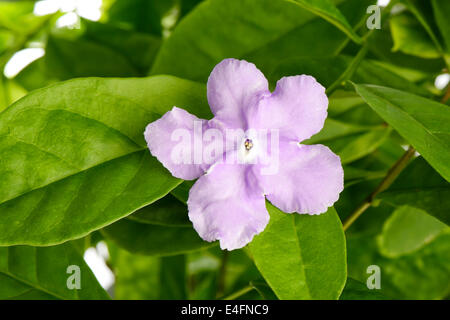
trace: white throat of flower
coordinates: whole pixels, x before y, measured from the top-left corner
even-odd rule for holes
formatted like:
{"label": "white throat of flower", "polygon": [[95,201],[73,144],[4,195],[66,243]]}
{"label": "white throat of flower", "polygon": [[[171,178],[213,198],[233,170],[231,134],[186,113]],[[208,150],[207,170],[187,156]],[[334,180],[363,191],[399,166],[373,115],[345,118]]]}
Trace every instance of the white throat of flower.
{"label": "white throat of flower", "polygon": [[251,137],[247,136],[242,139],[242,140],[238,148],[238,162],[241,163],[247,164],[248,163],[256,163],[261,150],[261,145],[256,137]]}

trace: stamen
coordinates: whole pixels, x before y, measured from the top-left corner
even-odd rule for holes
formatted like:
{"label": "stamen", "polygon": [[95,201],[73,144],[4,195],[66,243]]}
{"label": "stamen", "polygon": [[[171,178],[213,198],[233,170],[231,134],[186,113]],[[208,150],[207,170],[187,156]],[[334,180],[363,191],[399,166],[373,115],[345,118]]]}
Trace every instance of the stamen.
{"label": "stamen", "polygon": [[248,152],[253,146],[253,144],[252,140],[248,139],[246,139],[244,143],[245,148]]}

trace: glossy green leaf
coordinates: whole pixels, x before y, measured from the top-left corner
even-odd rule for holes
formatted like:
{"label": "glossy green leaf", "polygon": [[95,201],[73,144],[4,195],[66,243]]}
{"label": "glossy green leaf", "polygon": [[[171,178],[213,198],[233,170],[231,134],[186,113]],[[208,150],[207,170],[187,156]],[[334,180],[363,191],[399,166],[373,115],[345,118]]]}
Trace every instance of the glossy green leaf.
{"label": "glossy green leaf", "polygon": [[102,230],[103,234],[117,245],[122,248],[132,253],[146,255],[168,256],[186,253],[206,248],[217,245],[217,243],[210,243],[202,240],[193,228],[177,227],[171,227],[141,223],[127,219],[123,219]]}
{"label": "glossy green leaf", "polygon": [[387,300],[386,297],[379,293],[377,289],[368,289],[366,285],[358,281],[348,277],[346,284],[342,293],[339,300]]}
{"label": "glossy green leaf", "polygon": [[405,169],[390,188],[377,196],[386,202],[397,206],[406,205],[418,208],[437,218],[448,225],[450,225],[450,184],[442,178],[422,157],[418,157]]}
{"label": "glossy green leaf", "polygon": [[450,181],[450,168],[448,164],[450,163],[450,128],[448,125],[450,122],[450,109],[445,105],[427,99],[394,89],[376,86],[354,84],[356,90],[371,107],[395,129],[410,143],[414,146],[421,155],[448,181]]}
{"label": "glossy green leaf", "polygon": [[431,241],[446,229],[446,225],[435,218],[426,214],[423,210],[408,206],[401,206],[387,219],[383,227],[383,230],[377,240],[382,254],[391,257],[397,257],[414,251],[422,247]]}
{"label": "glossy green leaf", "polygon": [[412,15],[406,14],[399,14],[392,17],[390,20],[391,31],[394,44],[393,51],[399,50],[405,53],[425,58],[437,58],[441,56],[440,52],[438,50],[424,28],[421,25]]}
{"label": "glossy green leaf", "polygon": [[[85,263],[82,257],[69,242],[62,245],[50,247],[32,247],[22,246],[4,247],[0,248],[0,299],[109,299],[109,297],[99,284],[89,268]],[[75,273],[73,271],[67,272],[69,266],[78,266],[80,271],[80,289],[68,289],[67,282],[72,283],[68,278]]]}
{"label": "glossy green leaf", "polygon": [[256,265],[264,278],[275,293],[281,299],[338,299],[346,280],[346,258],[345,239],[341,223],[334,208],[330,208],[325,214],[315,216],[292,214],[285,214],[270,204],[266,204],[271,217],[269,224],[261,234],[256,236],[250,244],[250,248]]}
{"label": "glossy green leaf", "polygon": [[[282,0],[262,0],[258,1],[248,0],[237,1],[219,0],[201,2],[193,11],[180,22],[171,35],[162,46],[150,74],[170,74],[193,80],[206,81],[213,67],[224,58],[242,58],[255,63],[265,72],[269,71],[276,64],[283,59],[299,56],[328,56],[339,50],[346,42],[346,36],[332,25],[294,3]],[[366,1],[352,1],[342,3],[342,12],[346,12],[348,16],[358,20],[365,15]],[[324,41],[317,41],[320,34],[330,40]]]}
{"label": "glossy green leaf", "polygon": [[148,152],[143,135],[145,126],[160,117],[175,105],[182,107],[202,117],[209,117],[209,109],[206,105],[204,86],[172,77],[160,76],[144,79],[83,79],[66,82],[35,91],[0,114],[0,227],[0,245],[24,244],[48,245],[78,238],[107,225],[159,199],[180,183]]}
{"label": "glossy green leaf", "polygon": [[355,33],[345,17],[342,14],[335,6],[331,0],[289,0],[296,3],[302,7],[320,16],[333,24],[338,28],[345,33],[354,41],[358,43],[361,43],[361,38]]}

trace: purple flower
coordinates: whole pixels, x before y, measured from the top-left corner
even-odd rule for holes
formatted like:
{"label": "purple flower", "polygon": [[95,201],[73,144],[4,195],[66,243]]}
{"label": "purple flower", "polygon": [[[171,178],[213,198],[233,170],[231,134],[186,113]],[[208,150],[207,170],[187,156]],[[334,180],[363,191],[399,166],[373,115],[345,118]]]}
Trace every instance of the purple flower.
{"label": "purple flower", "polygon": [[[210,120],[202,120],[181,109],[175,107],[160,119],[148,125],[144,134],[151,153],[176,177],[187,180],[199,178],[190,191],[188,202],[189,217],[199,235],[206,241],[220,240],[220,248],[231,250],[241,248],[251,241],[254,236],[264,230],[270,219],[265,204],[265,198],[286,213],[321,214],[338,199],[343,187],[343,171],[339,157],[322,145],[303,145],[299,143],[322,130],[327,113],[328,100],[323,87],[313,77],[304,75],[281,78],[278,82],[273,93],[269,92],[267,79],[253,64],[242,60],[225,59],[214,68],[207,82],[207,96],[214,118]],[[232,129],[241,129],[243,133],[235,144],[228,144],[229,138],[227,134]],[[214,152],[207,162],[203,156],[198,157],[195,148]],[[272,140],[263,142],[258,132],[269,132]],[[181,135],[174,134],[179,128],[189,133],[188,137],[180,140]],[[268,173],[263,171],[276,160],[276,170]],[[207,131],[217,133],[215,140],[202,134]],[[223,161],[231,155],[241,161]],[[276,149],[276,159],[266,150]],[[179,153],[173,151],[181,145],[184,151]],[[220,134],[225,134],[224,140]]]}

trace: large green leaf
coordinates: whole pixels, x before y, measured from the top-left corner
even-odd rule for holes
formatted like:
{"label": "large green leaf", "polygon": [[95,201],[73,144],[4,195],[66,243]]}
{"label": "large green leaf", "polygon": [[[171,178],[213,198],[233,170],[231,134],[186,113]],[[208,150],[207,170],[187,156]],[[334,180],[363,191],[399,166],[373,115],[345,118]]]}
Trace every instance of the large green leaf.
{"label": "large green leaf", "polygon": [[[17,246],[0,248],[0,299],[6,299],[109,299],[109,297],[99,284],[89,268],[85,263],[82,257],[70,243],[67,243],[62,245],[50,247],[40,247]],[[69,289],[67,285],[68,279],[74,272],[68,273],[68,267],[73,265],[78,266],[80,271],[80,289]]]}
{"label": "large green leaf", "polygon": [[167,256],[181,254],[217,245],[217,242],[211,243],[202,240],[193,228],[177,227],[172,227],[135,222],[129,219],[123,219],[102,230],[103,234],[117,245],[132,253],[146,255]]}
{"label": "large green leaf", "polygon": [[143,135],[144,128],[149,123],[159,118],[168,110],[176,105],[202,117],[209,117],[209,109],[206,104],[204,86],[199,84],[167,76],[159,76],[143,79],[87,79],[73,80],[35,91],[0,114],[0,245],[28,244],[35,245],[50,245],[81,237],[95,230],[103,227],[159,199],[180,183],[148,152]]}
{"label": "large green leaf", "polygon": [[132,254],[126,251],[110,245],[109,247],[111,254],[111,264],[115,275],[114,298],[120,300],[146,300],[169,299],[186,299],[186,260],[185,256],[162,257],[146,256]]}
{"label": "large green leaf", "polygon": [[378,86],[354,84],[356,90],[371,107],[402,136],[417,149],[420,154],[448,181],[450,181],[450,140],[450,128],[448,124],[450,123],[450,109],[445,105],[411,94],[397,90]]}
{"label": "large green leaf", "polygon": [[377,197],[391,204],[398,206],[403,205],[407,205],[421,209],[450,226],[450,184],[442,178],[422,157],[418,157],[405,169],[390,188]]}
{"label": "large green leaf", "polygon": [[382,254],[389,257],[397,257],[417,250],[433,240],[446,228],[446,225],[435,218],[426,214],[423,210],[408,206],[401,206],[386,220],[381,233],[377,240]]}
{"label": "large green leaf", "polygon": [[[237,1],[221,0],[212,0],[203,2],[181,21],[167,40],[162,46],[151,72],[153,74],[170,74],[189,79],[205,81],[215,64],[226,58],[243,58],[254,63],[265,72],[269,70],[282,59],[298,56],[327,56],[332,55],[345,45],[347,37],[332,25],[296,4],[283,0],[262,0],[258,1],[248,0]],[[368,1],[352,0],[344,3],[341,10],[354,19],[359,20],[365,13]],[[328,41],[317,41],[322,35]]]}
{"label": "large green leaf", "polygon": [[266,204],[270,215],[270,221],[265,230],[250,243],[250,249],[257,267],[278,298],[283,299],[337,299],[345,285],[346,277],[346,259],[345,238],[341,223],[334,208],[330,208],[326,213],[316,216],[293,214],[285,214],[270,204]]}
{"label": "large green leaf", "polygon": [[328,0],[289,0],[296,3],[302,7],[322,17],[333,24],[340,29],[345,33],[354,41],[358,43],[361,43],[361,38],[355,33],[345,17],[342,14],[335,6],[332,1]]}

